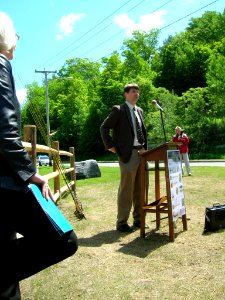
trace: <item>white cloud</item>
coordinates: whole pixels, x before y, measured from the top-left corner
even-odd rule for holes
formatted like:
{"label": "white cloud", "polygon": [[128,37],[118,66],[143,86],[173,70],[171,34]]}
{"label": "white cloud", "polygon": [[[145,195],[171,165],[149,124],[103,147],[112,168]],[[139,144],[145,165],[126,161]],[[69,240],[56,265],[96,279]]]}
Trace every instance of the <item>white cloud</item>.
{"label": "white cloud", "polygon": [[75,14],[71,13],[67,15],[62,17],[59,21],[58,25],[59,27],[59,32],[56,36],[57,41],[58,40],[60,40],[65,36],[67,36],[73,33],[74,27],[75,26],[75,22],[80,20],[81,18],[85,16],[85,14],[83,13],[79,14]]}
{"label": "white cloud", "polygon": [[58,40],[62,40],[63,39],[62,35],[58,34],[56,36],[57,41]]}
{"label": "white cloud", "polygon": [[121,28],[125,30],[127,35],[131,35],[134,30],[147,31],[154,28],[160,28],[164,23],[165,22],[162,17],[167,13],[165,10],[161,10],[153,13],[144,15],[140,17],[139,22],[135,23],[131,18],[130,20],[129,16],[125,13],[114,17],[114,20],[115,24],[119,25]]}
{"label": "white cloud", "polygon": [[25,89],[20,89],[16,91],[16,94],[18,99],[21,105],[26,99],[27,93],[27,90]]}

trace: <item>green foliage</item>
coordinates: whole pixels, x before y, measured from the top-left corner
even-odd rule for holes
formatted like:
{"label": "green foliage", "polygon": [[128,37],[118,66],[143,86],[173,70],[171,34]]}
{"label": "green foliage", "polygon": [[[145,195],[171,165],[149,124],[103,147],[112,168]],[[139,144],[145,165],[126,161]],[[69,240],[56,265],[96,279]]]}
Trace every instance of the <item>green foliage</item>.
{"label": "green foliage", "polygon": [[[42,131],[46,134],[47,134],[46,118],[46,110],[45,91],[45,87],[39,87],[37,83],[35,81],[34,83],[27,86],[27,100],[22,109],[22,126],[30,124],[36,124],[37,128],[37,143],[41,143],[39,144],[45,143],[45,137],[47,136],[43,136]],[[38,125],[35,121],[35,115],[38,120]]]}
{"label": "green foliage", "polygon": [[98,110],[96,106],[94,106],[94,105],[90,107],[89,113],[85,121],[83,128],[82,134],[80,137],[78,146],[79,148],[79,152],[80,156],[82,159],[89,158],[95,158],[99,156],[104,150],[104,149],[100,134],[100,126],[102,122],[102,120],[98,114]]}
{"label": "green foliage", "polygon": [[205,12],[201,17],[197,18],[192,18],[187,29],[187,33],[189,37],[189,40],[195,44],[207,45],[208,46],[213,48],[215,42],[219,41],[224,38],[225,24],[225,9],[223,13],[221,13],[210,11]]}
{"label": "green foliage", "polygon": [[[153,146],[161,144],[165,142],[171,141],[172,136],[176,125],[176,121],[175,112],[177,105],[178,97],[170,93],[164,88],[153,88],[152,95],[151,99],[155,99],[159,103],[161,107],[163,107],[164,112],[162,113],[156,108],[152,104],[149,100],[150,111],[147,116],[145,116],[147,127],[149,134],[149,138],[150,146]],[[165,130],[165,138],[164,136],[163,125]]]}
{"label": "green foliage", "polygon": [[[223,14],[208,11],[199,18],[192,18],[187,29],[183,32],[168,37],[162,47],[158,48],[158,39],[159,31],[154,29],[148,32],[134,31],[132,36],[123,42],[121,57],[116,50],[108,57],[103,57],[101,63],[94,62],[88,59],[72,58],[67,61],[53,78],[48,80],[49,102],[49,109],[51,133],[56,133],[52,138],[59,141],[60,147],[66,150],[71,146],[75,147],[76,153],[80,158],[85,159],[100,157],[107,154],[103,146],[100,134],[100,125],[111,110],[113,105],[123,103],[124,99],[123,90],[124,85],[130,82],[136,82],[140,87],[140,98],[138,103],[144,110],[150,148],[165,142],[163,124],[165,129],[166,141],[170,141],[177,125],[185,128],[190,139],[190,152],[197,157],[202,157],[211,153],[219,156],[223,155],[225,142],[225,122],[224,118],[225,112],[224,100],[225,96],[225,40],[224,36],[225,26],[225,10]],[[40,87],[35,82],[27,86],[27,101],[22,108],[22,124],[34,124],[33,111],[42,119],[42,126],[46,133],[46,109],[45,86]],[[152,104],[153,99],[157,100],[164,110],[162,114]],[[43,143],[44,139],[38,131],[38,142]]]}
{"label": "green foliage", "polygon": [[216,113],[214,109],[213,105],[209,99],[209,95],[206,88],[199,88],[195,89],[191,89],[187,92],[183,94],[178,103],[177,108],[177,116],[179,113],[182,123],[176,124],[186,129],[190,139],[190,152],[198,154],[198,158],[202,156],[204,153],[208,153],[212,151],[216,152],[217,145],[221,145],[225,143],[224,136],[221,140],[220,130],[224,131],[224,122],[217,122]]}
{"label": "green foliage", "polygon": [[76,59],[71,59],[67,60],[63,67],[59,70],[58,75],[60,77],[68,77],[72,76],[76,77],[81,78],[86,82],[92,82],[95,80],[97,81],[100,74],[99,67],[100,69],[101,64],[99,63],[93,62],[88,59],[74,58]]}
{"label": "green foliage", "polygon": [[110,111],[113,105],[120,103],[122,103],[123,99],[123,84],[121,72],[122,68],[122,63],[119,57],[118,53],[114,53],[108,58],[103,58],[102,60],[104,69],[103,70],[100,77],[99,90],[98,88],[99,95],[98,112],[101,120],[103,120]]}
{"label": "green foliage", "polygon": [[[54,130],[58,131],[57,136],[61,142],[62,146],[68,148],[67,145],[74,146],[77,150],[80,138],[82,133],[85,122],[86,116],[88,112],[88,107],[87,103],[88,91],[84,81],[78,78],[79,79],[74,79],[67,93],[52,95],[52,99],[54,99],[54,103],[52,100],[52,112],[53,110],[52,119],[52,124],[58,124]],[[55,118],[58,121],[55,123],[54,121]]]}
{"label": "green foliage", "polygon": [[176,94],[180,95],[186,91],[190,88],[199,87],[205,87],[206,85],[205,72],[207,68],[207,61],[210,55],[210,49],[206,46],[200,45],[196,45],[189,41],[187,33],[180,33],[174,37],[169,39],[169,41],[161,48],[159,58],[160,63],[155,71],[158,71],[155,81],[156,86],[162,86],[166,88],[170,91],[174,91]]}
{"label": "green foliage", "polygon": [[159,30],[154,29],[148,33],[144,32],[134,31],[131,38],[124,41],[122,49],[123,51],[121,55],[125,57],[123,71],[123,77],[126,78],[126,82],[136,81],[134,80],[138,75],[148,77],[150,81],[155,77],[155,73],[150,67],[152,59],[157,53],[157,45],[158,43],[157,39],[159,34]]}
{"label": "green foliage", "polygon": [[149,64],[151,62],[152,56],[156,54],[157,47],[158,43],[158,39],[159,31],[160,30],[154,29],[149,32],[144,32],[134,31],[131,39],[126,39],[123,44],[123,51],[122,55],[128,59],[129,55],[133,55],[133,53],[137,59],[138,55],[140,57],[146,62]]}
{"label": "green foliage", "polygon": [[210,57],[210,61],[208,71],[206,75],[208,87],[208,89],[215,113],[218,117],[223,117],[225,114],[224,97],[225,99],[225,71],[224,73],[225,65],[225,56],[221,54],[217,53],[215,53]]}

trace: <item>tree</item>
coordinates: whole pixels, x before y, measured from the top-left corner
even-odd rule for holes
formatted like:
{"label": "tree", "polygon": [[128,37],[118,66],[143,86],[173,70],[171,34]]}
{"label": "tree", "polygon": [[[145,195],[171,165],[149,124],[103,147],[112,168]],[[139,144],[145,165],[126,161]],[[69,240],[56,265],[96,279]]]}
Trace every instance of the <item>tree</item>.
{"label": "tree", "polygon": [[[215,147],[220,144],[219,137],[225,144],[224,123],[224,117],[225,79],[224,75],[225,57],[225,10],[224,13],[206,12],[201,18],[192,18],[186,31],[168,37],[161,48],[158,48],[158,30],[152,30],[148,32],[135,31],[131,38],[124,40],[122,47],[122,58],[115,50],[109,58],[103,57],[101,63],[92,62],[88,59],[72,58],[66,61],[55,77],[49,80],[49,102],[51,131],[57,132],[53,139],[58,139],[62,147],[74,146],[79,157],[88,158],[97,156],[105,152],[100,135],[99,128],[103,120],[109,113],[113,105],[123,103],[124,99],[123,89],[125,84],[135,81],[140,87],[140,98],[138,103],[144,110],[150,147],[164,142],[162,125],[159,111],[152,104],[153,99],[157,100],[164,110],[163,115],[167,141],[173,135],[175,126],[179,125],[186,129],[191,140],[191,153],[199,153],[211,151],[211,146]],[[46,120],[45,86],[39,87],[36,82],[28,86],[28,101],[22,108],[22,118],[23,124],[34,124],[32,113],[37,112],[33,105],[37,108],[44,121],[44,127]],[[67,81],[66,77],[73,77]],[[45,127],[44,132],[48,133]]]}
{"label": "tree", "polygon": [[122,75],[122,71],[123,65],[120,58],[118,53],[115,52],[108,58],[103,57],[102,62],[103,69],[100,77],[99,86],[98,92],[100,101],[98,110],[101,121],[105,118],[110,111],[113,105],[123,102],[123,92],[122,94],[124,84]]}
{"label": "tree", "polygon": [[135,54],[136,56],[140,56],[143,60],[149,64],[151,63],[152,58],[156,53],[157,52],[158,40],[159,30],[157,29],[152,29],[151,31],[147,32],[134,31],[132,35],[132,38],[124,40],[122,49],[123,49],[122,57],[123,56],[127,58],[128,58],[130,54]]}
{"label": "tree", "polygon": [[123,43],[122,50],[122,55],[125,59],[123,69],[123,77],[130,81],[134,80],[138,75],[148,77],[151,81],[155,77],[155,73],[151,70],[151,63],[154,56],[156,55],[158,42],[157,40],[159,31],[154,29],[147,33],[148,32],[133,31],[132,38],[126,39]]}
{"label": "tree", "polygon": [[206,87],[206,80],[205,75],[207,68],[207,61],[210,55],[210,49],[206,46],[200,45],[196,45],[190,42],[186,33],[181,33],[169,38],[169,39],[160,50],[159,59],[160,63],[156,66],[157,76],[154,82],[157,87],[161,86],[179,95],[186,91],[190,88],[197,87]]}
{"label": "tree", "polygon": [[213,50],[224,37],[225,25],[225,10],[223,14],[215,12],[208,11],[199,18],[192,18],[186,30],[174,36],[169,36],[160,49],[158,57],[159,61],[152,65],[157,74],[156,80],[154,82],[157,87],[162,86],[169,90],[174,92],[180,96],[185,92],[191,88],[203,87],[207,87],[206,78],[206,74],[208,67],[209,58]]}
{"label": "tree", "polygon": [[150,147],[151,147],[165,143],[163,128],[163,124],[164,125],[166,140],[167,142],[170,141],[176,125],[176,117],[175,112],[177,104],[179,98],[164,88],[153,88],[151,92],[151,98],[157,101],[164,110],[161,117],[161,112],[156,108],[152,104],[152,100],[149,101],[149,110],[145,118],[147,126],[149,139],[149,143]]}
{"label": "tree", "polygon": [[180,118],[180,126],[184,128],[188,133],[190,140],[190,152],[202,154],[208,152],[212,144],[212,134],[211,130],[212,126],[213,114],[209,98],[207,88],[191,88],[190,90],[182,94],[177,105],[176,112],[175,112],[178,116],[178,121]]}
{"label": "tree", "polygon": [[50,108],[51,112],[50,117],[51,126],[52,130],[57,132],[55,138],[57,137],[63,147],[67,148],[70,146],[74,146],[79,154],[79,144],[81,136],[83,131],[84,125],[88,112],[87,97],[88,99],[88,91],[87,86],[82,78],[73,78],[73,81],[63,81],[59,82],[53,80],[49,86],[49,102],[51,103]]}
{"label": "tree", "polygon": [[27,99],[23,106],[21,114],[22,120],[22,126],[27,125],[36,125],[37,127],[37,142],[46,144],[47,137],[46,139],[47,134],[46,115],[46,109],[45,90],[45,86],[41,87],[38,86],[38,83],[34,82],[33,83],[26,86],[27,92]]}
{"label": "tree", "polygon": [[206,45],[211,48],[214,48],[214,43],[219,41],[224,38],[225,26],[225,9],[224,12],[220,13],[212,11],[208,11],[203,14],[200,18],[192,18],[186,30],[188,37],[189,41],[193,43],[194,44]]}
{"label": "tree", "polygon": [[225,56],[218,53],[214,53],[210,58],[209,66],[208,71],[206,75],[208,87],[209,92],[212,105],[213,105],[215,116],[224,118],[225,112],[224,102],[225,96],[225,74],[224,70],[225,66]]}

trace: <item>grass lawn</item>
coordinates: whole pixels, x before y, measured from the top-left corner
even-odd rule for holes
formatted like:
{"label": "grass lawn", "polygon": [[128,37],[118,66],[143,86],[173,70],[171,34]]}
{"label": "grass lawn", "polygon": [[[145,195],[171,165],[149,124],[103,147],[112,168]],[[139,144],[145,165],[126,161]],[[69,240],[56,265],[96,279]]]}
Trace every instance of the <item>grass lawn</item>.
{"label": "grass lawn", "polygon": [[[166,219],[162,220],[162,225],[159,231],[154,231],[155,225],[155,215],[147,214],[147,223],[151,226],[146,231],[146,239],[141,239],[139,230],[129,234],[120,233],[115,230],[115,225],[117,209],[116,200],[119,181],[119,167],[100,167],[102,176],[98,178],[94,178],[77,181],[77,191],[87,219],[79,221],[75,220],[74,213],[75,207],[71,197],[67,196],[59,202],[59,207],[72,224],[79,239],[79,249],[75,255],[21,282],[22,300],[61,300],[68,299],[72,300],[81,299],[95,300],[134,299],[142,300],[147,299],[225,299],[225,229],[212,233],[203,234],[204,224],[204,213],[206,207],[218,202],[225,203],[225,167],[192,167],[193,177],[183,177],[185,189],[185,200],[188,222],[188,230],[183,232],[181,219],[177,221],[176,235],[175,242],[169,242],[168,223]],[[132,218],[128,221],[132,224]]]}

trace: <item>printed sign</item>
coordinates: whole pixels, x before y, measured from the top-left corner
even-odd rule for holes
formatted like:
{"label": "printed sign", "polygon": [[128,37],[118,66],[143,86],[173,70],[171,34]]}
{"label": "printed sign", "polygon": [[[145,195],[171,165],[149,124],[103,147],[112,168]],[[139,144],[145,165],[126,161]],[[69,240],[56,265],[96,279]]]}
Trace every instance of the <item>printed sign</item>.
{"label": "printed sign", "polygon": [[170,184],[171,200],[172,205],[173,221],[175,221],[180,217],[185,214],[186,214],[186,211],[184,199],[184,188],[182,180],[182,164],[179,150],[167,150],[168,163],[169,177]]}

